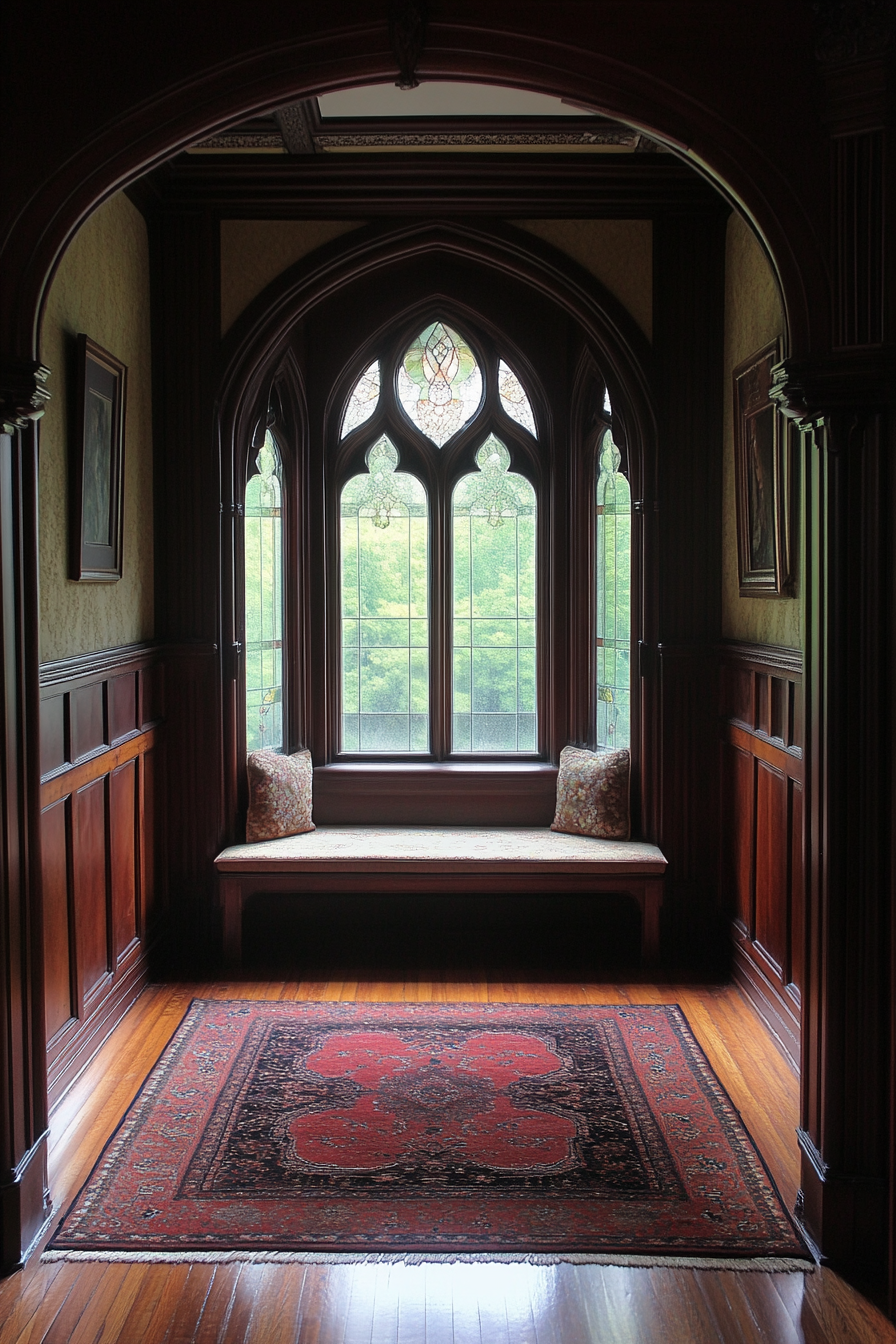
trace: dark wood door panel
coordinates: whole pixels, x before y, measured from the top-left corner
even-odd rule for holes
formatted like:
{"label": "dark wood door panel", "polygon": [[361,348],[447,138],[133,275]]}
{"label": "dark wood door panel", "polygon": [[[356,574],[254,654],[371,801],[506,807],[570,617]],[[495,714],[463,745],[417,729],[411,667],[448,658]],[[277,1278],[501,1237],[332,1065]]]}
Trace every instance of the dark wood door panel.
{"label": "dark wood door panel", "polygon": [[134,671],[109,679],[107,684],[109,727],[110,742],[113,744],[139,729],[138,716],[138,673]]}
{"label": "dark wood door panel", "polygon": [[73,971],[71,915],[70,867],[71,801],[65,798],[43,811],[41,820],[45,975],[45,1005],[47,1038],[50,1042],[71,1019],[77,1016],[77,1003],[73,994]]}
{"label": "dark wood door panel", "polygon": [[90,998],[109,971],[109,951],[107,897],[105,779],[101,778],[80,789],[74,796],[74,849],[73,853],[75,912],[78,966],[82,1004]]}
{"label": "dark wood door panel", "polygon": [[801,991],[804,983],[804,844],[803,837],[804,811],[803,787],[798,781],[790,780],[790,849],[791,861],[789,891],[790,905],[790,918],[789,981],[791,990]]}
{"label": "dark wood door panel", "polygon": [[70,712],[71,758],[73,762],[80,761],[106,744],[104,713],[104,688],[100,682],[77,687],[69,696]]}

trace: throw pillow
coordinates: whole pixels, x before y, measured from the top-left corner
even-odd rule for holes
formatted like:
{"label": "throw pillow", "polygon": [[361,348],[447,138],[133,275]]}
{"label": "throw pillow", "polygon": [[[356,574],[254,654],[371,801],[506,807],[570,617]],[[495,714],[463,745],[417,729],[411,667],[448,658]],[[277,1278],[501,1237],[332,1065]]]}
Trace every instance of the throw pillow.
{"label": "throw pillow", "polygon": [[310,750],[304,750],[287,757],[267,748],[248,753],[247,762],[250,798],[246,826],[246,842],[262,841],[315,830],[312,820],[312,766]]}
{"label": "throw pillow", "polygon": [[556,813],[550,829],[604,839],[628,840],[630,833],[629,797],[630,789],[630,751],[625,749],[597,753],[568,745],[561,752],[557,786]]}

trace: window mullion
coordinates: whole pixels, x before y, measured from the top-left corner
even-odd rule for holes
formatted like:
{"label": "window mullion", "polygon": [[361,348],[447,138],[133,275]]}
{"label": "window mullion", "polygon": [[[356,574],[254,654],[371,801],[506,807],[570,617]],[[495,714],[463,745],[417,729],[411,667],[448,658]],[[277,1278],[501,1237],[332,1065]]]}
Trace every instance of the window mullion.
{"label": "window mullion", "polygon": [[432,751],[436,759],[443,760],[450,752],[451,641],[450,634],[451,609],[450,580],[451,570],[449,521],[447,514],[449,493],[445,488],[444,476],[440,472],[433,485],[431,568],[431,608],[432,612],[431,645],[431,697]]}

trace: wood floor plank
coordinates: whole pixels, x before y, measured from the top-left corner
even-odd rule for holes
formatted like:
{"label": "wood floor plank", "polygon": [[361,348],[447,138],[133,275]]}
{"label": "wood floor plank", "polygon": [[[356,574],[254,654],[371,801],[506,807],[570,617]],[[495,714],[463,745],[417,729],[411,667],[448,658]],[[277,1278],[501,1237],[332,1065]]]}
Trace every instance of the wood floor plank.
{"label": "wood floor plank", "polygon": [[[112,1344],[113,1339],[141,1344],[403,1344],[588,1344],[693,1344],[765,1341],[780,1344],[896,1344],[896,1330],[874,1307],[828,1269],[807,1275],[561,1265],[206,1265],[41,1264],[34,1258],[23,1271],[0,1284],[0,1344]],[[424,966],[418,980],[356,978],[338,968],[327,981],[239,979],[150,986],[75,1083],[51,1116],[51,1167],[54,1199],[67,1205],[195,997],[350,1002],[679,1003],[697,1038],[756,1141],[785,1199],[792,1204],[800,1175],[794,1132],[798,1110],[798,1080],[750,1007],[733,986],[683,984],[634,976],[624,982],[527,982],[504,978],[459,978]]]}

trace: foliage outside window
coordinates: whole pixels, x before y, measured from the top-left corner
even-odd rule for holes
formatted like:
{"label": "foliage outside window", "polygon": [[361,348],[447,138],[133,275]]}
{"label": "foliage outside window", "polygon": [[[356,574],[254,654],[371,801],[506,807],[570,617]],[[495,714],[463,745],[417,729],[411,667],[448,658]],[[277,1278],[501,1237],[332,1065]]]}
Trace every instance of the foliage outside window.
{"label": "foliage outside window", "polygon": [[280,460],[276,442],[268,430],[255,462],[257,470],[247,482],[244,509],[246,744],[249,751],[263,747],[281,750],[283,745],[282,699],[283,677],[283,580]]}

